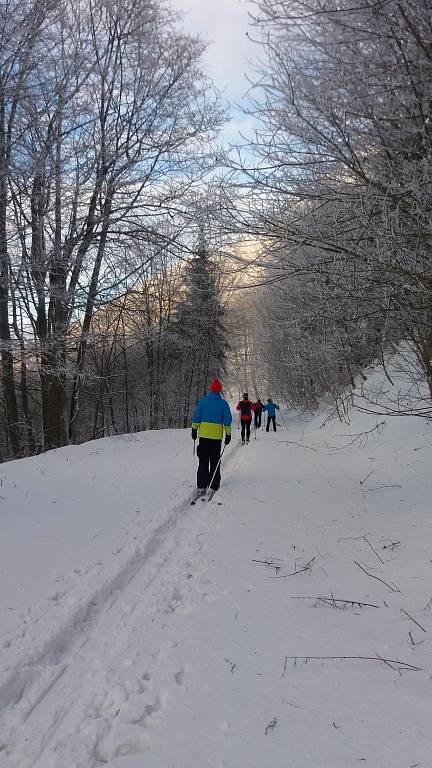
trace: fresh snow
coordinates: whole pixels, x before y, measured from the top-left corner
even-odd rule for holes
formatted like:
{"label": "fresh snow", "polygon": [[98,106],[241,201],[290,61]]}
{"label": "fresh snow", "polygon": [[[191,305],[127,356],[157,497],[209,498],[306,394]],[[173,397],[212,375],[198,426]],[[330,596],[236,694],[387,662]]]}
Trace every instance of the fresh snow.
{"label": "fresh snow", "polygon": [[325,412],[312,419],[288,412],[276,435],[262,430],[243,449],[237,429],[223,459],[223,486],[209,503],[190,504],[193,488],[192,443],[189,430],[156,431],[101,440],[1,466],[0,607],[0,765],[5,768],[199,768],[413,768],[430,768],[432,749],[431,715],[432,683],[432,610],[431,423],[414,417],[395,418],[352,411],[347,422],[325,421]]}

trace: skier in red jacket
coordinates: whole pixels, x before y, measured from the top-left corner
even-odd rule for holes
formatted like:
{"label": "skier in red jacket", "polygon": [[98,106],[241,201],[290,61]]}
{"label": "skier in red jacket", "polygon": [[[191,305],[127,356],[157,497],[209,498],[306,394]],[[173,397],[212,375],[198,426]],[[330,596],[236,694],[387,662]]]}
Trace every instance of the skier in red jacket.
{"label": "skier in red jacket", "polygon": [[240,412],[241,428],[241,434],[242,444],[246,443],[245,442],[245,434],[246,436],[246,442],[249,443],[250,435],[250,430],[252,419],[252,413],[255,409],[255,405],[250,401],[248,397],[248,393],[247,392],[243,394],[243,399],[239,401],[238,405],[236,406],[236,410]]}

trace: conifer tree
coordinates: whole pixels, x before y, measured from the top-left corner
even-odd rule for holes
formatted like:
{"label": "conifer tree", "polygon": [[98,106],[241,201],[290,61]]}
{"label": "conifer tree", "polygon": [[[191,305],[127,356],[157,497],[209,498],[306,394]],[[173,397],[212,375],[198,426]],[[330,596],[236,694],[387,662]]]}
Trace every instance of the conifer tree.
{"label": "conifer tree", "polygon": [[188,424],[191,410],[198,398],[204,395],[210,379],[216,376],[221,376],[225,370],[226,354],[228,346],[223,321],[225,312],[219,295],[217,268],[211,257],[202,234],[196,253],[185,269],[184,295],[179,303],[174,324],[174,334],[178,364],[176,374],[180,374],[178,382],[179,390],[179,421],[185,428]]}

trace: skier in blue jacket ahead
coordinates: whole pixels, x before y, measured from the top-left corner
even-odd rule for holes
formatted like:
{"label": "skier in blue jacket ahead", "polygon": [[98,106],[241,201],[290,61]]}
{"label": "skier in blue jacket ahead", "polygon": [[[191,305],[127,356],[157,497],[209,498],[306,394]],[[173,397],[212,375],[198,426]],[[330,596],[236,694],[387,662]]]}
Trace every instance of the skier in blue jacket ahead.
{"label": "skier in blue jacket ahead", "polygon": [[218,490],[221,480],[219,460],[223,435],[225,433],[225,445],[228,445],[231,439],[231,431],[232,415],[228,403],[221,397],[222,385],[218,379],[214,379],[210,385],[210,392],[198,402],[192,417],[192,439],[196,440],[199,435],[199,443],[197,451],[199,462],[197,474],[197,486],[200,491],[205,491],[211,482],[211,488],[214,492]]}
{"label": "skier in blue jacket ahead", "polygon": [[266,405],[264,405],[263,410],[267,412],[267,419],[266,432],[269,432],[270,424],[271,422],[273,425],[273,431],[276,432],[276,410],[279,410],[279,406],[273,402],[271,398],[268,398],[268,401]]}

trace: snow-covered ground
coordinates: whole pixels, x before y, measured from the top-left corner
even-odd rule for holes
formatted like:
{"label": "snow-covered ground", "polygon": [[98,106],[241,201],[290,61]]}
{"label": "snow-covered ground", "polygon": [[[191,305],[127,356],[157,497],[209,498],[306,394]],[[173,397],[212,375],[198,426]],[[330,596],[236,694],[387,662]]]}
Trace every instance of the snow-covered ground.
{"label": "snow-covered ground", "polygon": [[192,488],[192,444],[189,431],[153,432],[102,440],[1,466],[0,611],[0,765],[5,768],[223,768],[368,768],[429,768],[432,764],[432,607],[431,424],[419,418],[394,418],[352,413],[348,424],[333,420],[321,429],[324,413],[312,420],[291,413],[276,434],[261,432],[246,448],[239,445],[237,429],[224,458],[223,486],[210,504],[189,505]]}

